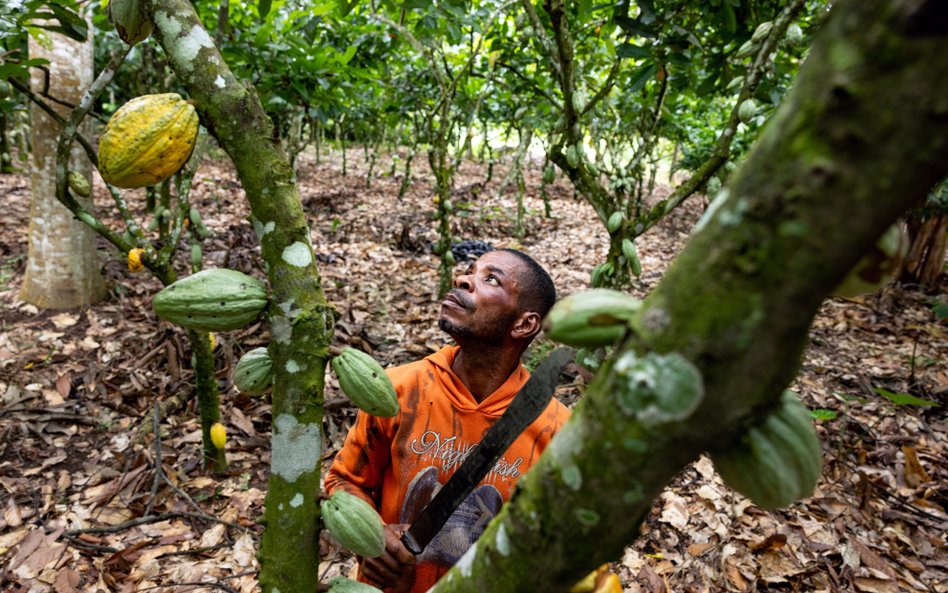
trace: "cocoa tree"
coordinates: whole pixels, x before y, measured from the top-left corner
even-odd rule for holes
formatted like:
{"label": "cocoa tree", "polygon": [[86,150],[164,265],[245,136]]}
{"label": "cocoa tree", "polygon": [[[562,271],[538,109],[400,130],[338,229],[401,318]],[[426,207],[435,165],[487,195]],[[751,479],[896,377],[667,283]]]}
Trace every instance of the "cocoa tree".
{"label": "cocoa tree", "polygon": [[[731,143],[743,127],[739,108],[753,98],[768,69],[773,68],[773,56],[786,31],[806,3],[802,0],[774,3],[741,2],[739,18],[729,1],[708,7],[685,2],[640,3],[638,17],[630,19],[628,2],[612,6],[572,6],[559,0],[550,0],[538,6],[529,0],[522,0],[519,18],[530,32],[526,40],[547,67],[548,72],[526,75],[518,49],[509,48],[501,64],[518,79],[526,82],[533,101],[550,112],[548,158],[564,171],[577,191],[590,203],[611,237],[606,260],[592,272],[594,286],[627,286],[639,269],[633,241],[698,190],[729,160]],[[644,204],[648,166],[655,158],[670,104],[696,89],[702,89],[707,100],[736,91],[714,147],[686,181],[667,198],[648,209]]]}
{"label": "cocoa tree", "polygon": [[774,406],[798,369],[809,326],[823,299],[893,221],[923,197],[948,170],[948,81],[938,74],[948,67],[948,8],[936,1],[881,0],[851,1],[836,3],[787,99],[720,197],[695,229],[689,242],[644,304],[629,330],[540,461],[518,484],[518,491],[457,566],[431,590],[435,593],[563,591],[599,564],[619,558],[625,545],[635,539],[652,500],[674,475],[701,453],[727,447],[754,421]]}

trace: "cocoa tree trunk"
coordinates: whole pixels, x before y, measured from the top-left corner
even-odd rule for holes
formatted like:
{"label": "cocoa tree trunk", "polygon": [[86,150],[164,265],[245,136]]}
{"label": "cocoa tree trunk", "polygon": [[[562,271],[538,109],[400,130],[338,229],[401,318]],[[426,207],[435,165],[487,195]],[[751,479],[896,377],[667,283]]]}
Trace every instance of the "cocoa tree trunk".
{"label": "cocoa tree trunk", "polygon": [[[11,144],[9,140],[8,121],[7,113],[4,111],[0,111],[0,174],[10,174],[14,172],[12,161]],[[0,98],[2,98],[2,93],[0,93]]]}
{"label": "cocoa tree trunk", "polygon": [[[518,484],[517,492],[472,548],[433,589],[432,593],[509,593],[527,591],[562,592],[599,564],[620,558],[624,546],[634,540],[653,499],[678,471],[702,453],[731,443],[755,417],[772,407],[798,370],[809,326],[824,298],[892,222],[925,195],[948,171],[948,77],[948,8],[936,0],[851,0],[835,4],[790,94],[722,195],[717,198],[657,288],[648,297],[632,329],[600,372],[566,424],[539,461]],[[701,390],[662,388],[688,377],[700,379]],[[622,366],[641,365],[641,374]]]}
{"label": "cocoa tree trunk", "polygon": [[935,287],[939,276],[944,268],[946,244],[948,244],[948,213],[940,212],[931,213],[925,216],[917,212],[908,217],[908,229],[910,240],[910,248],[901,268],[900,277],[901,282],[921,285],[927,287]]}
{"label": "cocoa tree trunk", "polygon": [[[32,180],[28,259],[19,298],[43,308],[62,309],[89,306],[106,296],[107,288],[100,272],[94,232],[74,218],[73,214],[57,200],[55,189],[56,148],[61,127],[52,117],[36,106],[31,106]],[[56,33],[48,33],[52,44],[49,48],[44,47],[30,36],[29,49],[31,58],[46,58],[51,62],[43,69],[35,69],[30,82],[34,93],[47,92],[59,102],[49,101],[60,115],[68,114],[70,105],[75,105],[93,81],[93,50],[91,34],[87,42],[81,43]],[[92,164],[77,144],[73,150],[70,168],[92,181]],[[78,198],[87,209],[91,209],[91,199]],[[88,125],[85,131],[87,136],[92,127]]]}
{"label": "cocoa tree trunk", "polygon": [[154,18],[156,39],[165,51],[178,78],[196,104],[201,119],[233,161],[251,207],[251,220],[260,242],[262,256],[267,263],[272,303],[269,313],[271,341],[269,349],[274,371],[272,447],[271,470],[263,520],[266,526],[259,553],[261,568],[259,579],[262,591],[316,591],[317,585],[319,514],[317,500],[322,452],[323,389],[328,346],[332,337],[335,314],[325,299],[294,174],[284,149],[273,141],[272,126],[254,90],[233,76],[188,0],[152,0],[145,3]]}

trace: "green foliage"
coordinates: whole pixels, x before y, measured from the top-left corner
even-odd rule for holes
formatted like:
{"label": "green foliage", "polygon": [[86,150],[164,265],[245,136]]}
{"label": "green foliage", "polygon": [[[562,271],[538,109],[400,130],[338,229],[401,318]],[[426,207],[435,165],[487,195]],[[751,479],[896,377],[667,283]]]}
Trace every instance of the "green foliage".
{"label": "green foliage", "polygon": [[923,215],[927,216],[935,214],[943,214],[948,213],[948,178],[939,183],[928,196],[923,207]]}
{"label": "green foliage", "polygon": [[874,388],[875,392],[888,400],[897,406],[928,406],[941,407],[938,403],[904,393],[895,393],[882,388]]}
{"label": "green foliage", "polygon": [[932,309],[936,316],[941,320],[948,319],[948,302],[938,299],[934,299],[932,305]]}

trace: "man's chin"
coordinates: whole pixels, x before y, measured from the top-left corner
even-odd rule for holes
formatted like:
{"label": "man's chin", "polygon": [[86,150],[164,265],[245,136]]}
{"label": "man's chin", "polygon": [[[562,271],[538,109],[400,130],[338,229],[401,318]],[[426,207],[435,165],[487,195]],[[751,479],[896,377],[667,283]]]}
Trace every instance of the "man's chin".
{"label": "man's chin", "polygon": [[464,338],[470,334],[470,332],[467,328],[456,323],[444,316],[441,316],[438,321],[438,325],[441,330],[450,336],[456,341],[460,338]]}

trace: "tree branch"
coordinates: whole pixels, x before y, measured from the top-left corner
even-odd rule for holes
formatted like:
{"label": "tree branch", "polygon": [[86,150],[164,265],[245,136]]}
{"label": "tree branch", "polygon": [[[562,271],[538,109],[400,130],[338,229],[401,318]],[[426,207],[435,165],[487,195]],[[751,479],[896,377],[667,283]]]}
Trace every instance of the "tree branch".
{"label": "tree branch", "polygon": [[835,5],[785,101],[727,188],[692,233],[690,241],[670,267],[553,442],[518,485],[516,493],[464,557],[434,588],[432,593],[510,593],[532,590],[562,593],[593,568],[620,557],[626,545],[639,536],[639,527],[663,487],[700,453],[728,446],[773,406],[798,371],[809,327],[824,298],[892,222],[925,195],[948,171],[948,78],[939,75],[948,70],[948,27],[941,4],[935,0],[852,0]]}

